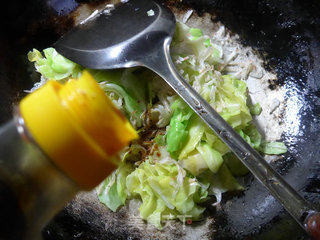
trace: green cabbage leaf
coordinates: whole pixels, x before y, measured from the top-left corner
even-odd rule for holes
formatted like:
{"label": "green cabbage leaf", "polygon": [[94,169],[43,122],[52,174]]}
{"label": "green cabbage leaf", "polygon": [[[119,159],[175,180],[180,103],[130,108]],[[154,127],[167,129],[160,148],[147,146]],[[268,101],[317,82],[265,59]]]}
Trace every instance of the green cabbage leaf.
{"label": "green cabbage leaf", "polygon": [[28,60],[34,63],[36,69],[41,75],[47,79],[59,80],[71,77],[76,78],[81,74],[82,68],[81,66],[71,61],[64,57],[60,54],[53,48],[47,48],[43,50],[44,57],[39,50],[34,49],[28,53]]}
{"label": "green cabbage leaf", "polygon": [[127,164],[121,164],[114,172],[103,181],[97,189],[98,197],[101,203],[105,204],[108,208],[115,212],[120,206],[124,205],[127,198],[126,182],[126,178],[128,174],[132,171],[132,168]]}
{"label": "green cabbage leaf", "polygon": [[251,105],[249,106],[250,112],[252,115],[260,115],[262,111],[262,109],[259,103],[255,103],[257,104]]}
{"label": "green cabbage leaf", "polygon": [[172,104],[171,108],[174,112],[172,117],[170,121],[170,127],[166,135],[167,146],[167,150],[172,156],[176,156],[178,151],[180,150],[188,136],[188,132],[187,130],[191,115],[193,114],[193,111],[181,100],[177,100]]}
{"label": "green cabbage leaf", "polygon": [[287,148],[283,142],[263,142],[259,148],[260,151],[266,154],[276,154],[276,155],[285,153],[287,152]]}

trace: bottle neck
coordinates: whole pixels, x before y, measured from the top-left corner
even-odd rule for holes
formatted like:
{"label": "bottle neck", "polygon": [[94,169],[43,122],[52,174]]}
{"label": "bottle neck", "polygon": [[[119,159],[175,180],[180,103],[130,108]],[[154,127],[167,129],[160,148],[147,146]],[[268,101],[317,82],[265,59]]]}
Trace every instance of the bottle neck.
{"label": "bottle neck", "polygon": [[[24,226],[23,238],[4,238],[7,239],[40,239],[40,231],[48,222],[79,190],[78,186],[54,165],[35,143],[30,135],[24,125],[23,119],[17,114],[16,118],[0,128],[0,191],[11,192],[10,198],[14,198],[19,209],[13,211],[18,211]],[[16,233],[17,229],[7,229],[14,226],[10,225],[5,230],[12,233]],[[1,210],[7,206],[0,206]],[[0,239],[2,239],[1,233],[2,229],[0,231]],[[0,226],[0,228],[5,228],[5,226]],[[0,192],[0,196],[4,194]]]}

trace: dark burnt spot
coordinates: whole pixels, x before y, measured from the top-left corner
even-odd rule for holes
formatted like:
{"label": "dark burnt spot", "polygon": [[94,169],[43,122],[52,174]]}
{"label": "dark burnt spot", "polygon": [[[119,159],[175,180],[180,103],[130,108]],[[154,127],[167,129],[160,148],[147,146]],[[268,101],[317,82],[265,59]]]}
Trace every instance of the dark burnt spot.
{"label": "dark burnt spot", "polygon": [[275,85],[274,81],[273,81],[269,79],[268,81],[269,85],[268,86],[270,90],[272,90],[276,89],[277,86]]}
{"label": "dark burnt spot", "polygon": [[277,86],[273,84],[271,84],[268,86],[270,90],[275,90]]}

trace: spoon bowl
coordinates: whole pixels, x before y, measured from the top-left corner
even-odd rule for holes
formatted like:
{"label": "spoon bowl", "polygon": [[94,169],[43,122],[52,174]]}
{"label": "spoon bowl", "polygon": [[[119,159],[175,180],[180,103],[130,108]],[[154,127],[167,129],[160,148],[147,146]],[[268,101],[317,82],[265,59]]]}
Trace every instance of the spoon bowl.
{"label": "spoon bowl", "polygon": [[146,57],[155,57],[154,52],[163,46],[164,41],[170,42],[175,31],[175,18],[172,12],[167,8],[160,5],[152,1],[137,0],[130,1],[125,4],[110,11],[107,9],[98,13],[76,27],[72,29],[69,33],[61,37],[55,44],[55,49],[69,59],[85,67],[93,69],[110,69],[123,68],[146,65]]}

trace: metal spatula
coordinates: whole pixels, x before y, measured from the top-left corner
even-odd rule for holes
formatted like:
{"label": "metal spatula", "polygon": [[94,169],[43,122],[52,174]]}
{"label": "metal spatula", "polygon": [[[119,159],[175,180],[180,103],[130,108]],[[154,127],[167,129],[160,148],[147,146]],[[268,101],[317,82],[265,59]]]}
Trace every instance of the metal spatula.
{"label": "metal spatula", "polygon": [[150,0],[132,0],[117,7],[112,11],[104,11],[86,22],[76,27],[60,39],[55,45],[56,50],[69,59],[85,67],[95,69],[112,69],[139,66],[147,67],[162,77],[177,93],[230,148],[253,174],[258,179],[268,188],[271,193],[284,207],[299,224],[303,228],[317,239],[320,239],[319,225],[320,217],[317,210],[311,206],[275,171],[269,165],[216,111],[201,97],[177,71],[170,57],[169,47],[175,30],[175,17],[169,9],[162,5]]}

